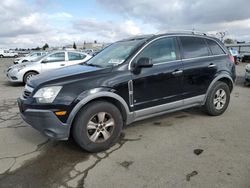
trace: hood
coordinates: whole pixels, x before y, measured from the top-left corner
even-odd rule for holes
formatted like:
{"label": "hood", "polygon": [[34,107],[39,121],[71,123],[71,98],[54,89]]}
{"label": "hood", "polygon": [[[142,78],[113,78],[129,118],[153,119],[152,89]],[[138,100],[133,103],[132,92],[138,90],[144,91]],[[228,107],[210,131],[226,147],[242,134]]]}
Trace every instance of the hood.
{"label": "hood", "polygon": [[87,73],[104,70],[103,68],[94,67],[90,66],[82,65],[74,65],[72,66],[65,67],[63,68],[57,69],[42,73],[38,75],[31,79],[28,83],[31,87],[36,87],[41,84],[50,82],[51,83],[53,84],[53,80],[55,82],[66,82],[68,81],[77,79],[82,78],[87,75],[90,75]]}

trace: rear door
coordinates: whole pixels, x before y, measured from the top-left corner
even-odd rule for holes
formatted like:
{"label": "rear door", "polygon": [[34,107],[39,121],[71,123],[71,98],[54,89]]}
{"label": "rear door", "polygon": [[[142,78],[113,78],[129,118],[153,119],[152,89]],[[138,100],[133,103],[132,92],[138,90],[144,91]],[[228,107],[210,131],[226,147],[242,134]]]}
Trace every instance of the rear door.
{"label": "rear door", "polygon": [[67,64],[67,63],[65,59],[65,52],[56,52],[52,54],[51,54],[44,59],[41,63],[42,67],[42,72],[54,69],[60,68],[68,65]]}
{"label": "rear door", "polygon": [[186,99],[196,97],[202,97],[206,92],[209,85],[212,81],[217,71],[217,67],[214,61],[213,55],[211,53],[204,38],[200,37],[186,36],[180,36],[179,38],[182,55],[183,69],[183,78],[182,82],[183,98]]}

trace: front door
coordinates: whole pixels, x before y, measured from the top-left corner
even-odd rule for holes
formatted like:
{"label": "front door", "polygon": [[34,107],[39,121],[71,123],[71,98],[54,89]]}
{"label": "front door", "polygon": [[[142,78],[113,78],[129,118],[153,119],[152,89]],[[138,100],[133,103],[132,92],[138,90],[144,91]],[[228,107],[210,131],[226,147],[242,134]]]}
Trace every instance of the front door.
{"label": "front door", "polygon": [[56,52],[52,54],[47,57],[41,62],[42,66],[42,72],[43,72],[54,69],[60,68],[66,66],[67,66],[67,62],[65,60],[65,52]]}
{"label": "front door", "polygon": [[[135,111],[145,109],[159,105],[166,105],[178,101],[182,103],[181,89],[180,82],[181,84],[182,68],[182,63],[179,59],[179,51],[177,47],[176,37],[163,37],[152,42],[140,52],[138,56],[132,61],[132,67],[136,66],[137,61],[141,58],[145,57],[152,60],[153,66],[149,68],[142,68],[139,73],[132,73],[133,91],[133,105]],[[162,109],[158,107],[158,110],[164,110],[164,106]],[[158,113],[153,111],[147,113]]]}

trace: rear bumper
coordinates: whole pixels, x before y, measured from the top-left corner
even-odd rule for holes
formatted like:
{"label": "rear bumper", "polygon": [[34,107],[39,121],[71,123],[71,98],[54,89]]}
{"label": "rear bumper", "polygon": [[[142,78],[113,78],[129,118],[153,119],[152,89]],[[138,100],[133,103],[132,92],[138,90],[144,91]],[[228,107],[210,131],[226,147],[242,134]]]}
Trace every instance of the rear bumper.
{"label": "rear bumper", "polygon": [[24,121],[43,134],[50,138],[58,140],[67,140],[69,136],[70,131],[70,127],[68,124],[62,123],[52,111],[48,110],[27,109],[26,110],[23,101],[23,100],[19,98],[18,100],[18,104],[21,116]]}

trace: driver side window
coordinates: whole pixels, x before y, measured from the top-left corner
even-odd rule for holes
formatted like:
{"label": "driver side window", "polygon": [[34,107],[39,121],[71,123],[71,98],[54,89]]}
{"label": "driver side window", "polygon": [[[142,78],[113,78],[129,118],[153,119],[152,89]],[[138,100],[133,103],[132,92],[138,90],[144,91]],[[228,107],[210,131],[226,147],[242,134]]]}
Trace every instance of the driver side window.
{"label": "driver side window", "polygon": [[156,64],[165,63],[165,62],[177,60],[177,56],[175,44],[175,38],[167,37],[165,38],[159,39],[153,42],[143,49],[143,51],[136,57],[135,62],[137,62],[137,60],[144,57],[145,58],[149,58],[151,59],[153,64]]}
{"label": "driver side window", "polygon": [[59,53],[55,53],[51,55],[48,57],[47,57],[46,61],[50,63],[52,62],[56,62],[65,61],[65,53],[63,52],[57,52]]}

